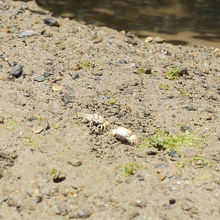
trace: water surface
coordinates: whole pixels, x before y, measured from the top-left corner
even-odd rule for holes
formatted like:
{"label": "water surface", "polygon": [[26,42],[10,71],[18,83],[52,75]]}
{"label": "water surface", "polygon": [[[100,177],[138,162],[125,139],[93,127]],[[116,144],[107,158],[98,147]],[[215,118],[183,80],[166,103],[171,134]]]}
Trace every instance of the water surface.
{"label": "water surface", "polygon": [[54,15],[60,15],[66,17],[70,17],[90,24],[103,25],[114,28],[118,30],[125,30],[133,32],[140,37],[144,37],[150,35],[159,35],[168,40],[179,41],[186,44],[189,43],[198,43],[202,42],[209,45],[220,46],[220,0],[36,0],[39,6],[48,9],[53,12]]}

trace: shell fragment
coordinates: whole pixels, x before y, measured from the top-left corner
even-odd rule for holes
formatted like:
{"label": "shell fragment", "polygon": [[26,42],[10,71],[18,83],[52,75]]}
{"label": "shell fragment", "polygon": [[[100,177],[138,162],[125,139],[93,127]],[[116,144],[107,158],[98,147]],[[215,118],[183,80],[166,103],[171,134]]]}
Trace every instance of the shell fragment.
{"label": "shell fragment", "polygon": [[140,141],[140,137],[136,135],[132,134],[132,131],[126,128],[122,127],[118,127],[118,128],[112,130],[111,132],[111,136],[112,136],[118,140],[122,142],[123,142],[127,143],[131,145],[135,145],[139,143]]}

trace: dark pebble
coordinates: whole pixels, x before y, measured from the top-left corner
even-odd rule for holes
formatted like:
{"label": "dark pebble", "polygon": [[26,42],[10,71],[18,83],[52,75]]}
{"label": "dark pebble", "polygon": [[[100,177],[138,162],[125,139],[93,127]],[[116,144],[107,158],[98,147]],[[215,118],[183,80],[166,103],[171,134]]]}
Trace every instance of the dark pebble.
{"label": "dark pebble", "polygon": [[182,125],[180,129],[181,131],[185,132],[190,130],[190,127],[186,125]]}
{"label": "dark pebble", "polygon": [[69,95],[65,95],[62,97],[62,101],[66,104],[73,103],[74,97]]}
{"label": "dark pebble", "polygon": [[34,201],[37,203],[41,203],[43,201],[43,197],[39,195],[34,197]]}
{"label": "dark pebble", "polygon": [[204,74],[204,72],[202,70],[198,69],[193,71],[195,75],[203,76]]}
{"label": "dark pebble", "polygon": [[176,203],[176,200],[174,199],[170,199],[169,202],[170,205],[172,205]]}
{"label": "dark pebble", "polygon": [[189,111],[196,111],[197,109],[191,106],[186,106],[185,109]]}
{"label": "dark pebble", "polygon": [[145,68],[144,71],[145,74],[151,74],[152,72],[150,68]]}
{"label": "dark pebble", "polygon": [[151,113],[146,111],[145,109],[143,113],[144,115],[144,117],[148,117],[152,114]]}
{"label": "dark pebble", "polygon": [[132,39],[128,39],[127,42],[129,44],[133,45],[134,46],[138,45],[138,42],[136,40]]}
{"label": "dark pebble", "polygon": [[186,75],[188,75],[188,69],[185,67],[181,67],[180,70],[180,74],[181,76]]}
{"label": "dark pebble", "polygon": [[17,36],[20,38],[30,37],[36,34],[33,30],[27,30],[22,32]]}
{"label": "dark pebble", "polygon": [[66,178],[64,175],[62,176],[57,176],[53,177],[53,182],[55,183],[59,183],[65,180]]}
{"label": "dark pebble", "polygon": [[9,197],[7,196],[0,196],[0,205],[8,200]]}
{"label": "dark pebble", "polygon": [[220,96],[220,86],[218,86],[217,89],[217,94],[219,94]]}
{"label": "dark pebble", "polygon": [[145,180],[144,176],[138,176],[138,181],[144,181]]}
{"label": "dark pebble", "polygon": [[154,156],[158,154],[156,151],[150,151],[146,152],[147,155]]}
{"label": "dark pebble", "polygon": [[44,19],[44,23],[50,26],[54,26],[59,27],[60,25],[55,19],[51,18],[44,18],[43,21]]}
{"label": "dark pebble", "polygon": [[79,210],[77,214],[78,218],[87,218],[91,216],[91,212],[89,210],[85,210],[81,209],[83,210]]}
{"label": "dark pebble", "polygon": [[41,34],[45,37],[51,37],[54,36],[50,33],[46,31],[42,31],[42,33]]}
{"label": "dark pebble", "polygon": [[35,81],[39,82],[43,82],[45,79],[45,77],[43,76],[37,76],[39,77],[35,77],[34,80]]}
{"label": "dark pebble", "polygon": [[19,78],[22,74],[23,70],[23,66],[19,64],[15,65],[17,66],[14,66],[11,72],[11,75],[16,78]]}
{"label": "dark pebble", "polygon": [[102,76],[104,74],[101,72],[93,72],[92,75],[97,76]]}
{"label": "dark pebble", "polygon": [[168,152],[168,155],[171,157],[175,158],[179,158],[181,156],[175,151],[172,151]]}
{"label": "dark pebble", "polygon": [[30,122],[37,120],[37,118],[33,117],[29,118],[26,120]]}

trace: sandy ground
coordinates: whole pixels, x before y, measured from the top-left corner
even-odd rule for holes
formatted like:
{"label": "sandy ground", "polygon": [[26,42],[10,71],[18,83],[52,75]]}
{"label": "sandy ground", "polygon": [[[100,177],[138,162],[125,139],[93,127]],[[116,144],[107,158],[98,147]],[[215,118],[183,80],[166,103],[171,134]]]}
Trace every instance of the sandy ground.
{"label": "sandy ground", "polygon": [[[194,47],[174,46],[170,44],[145,43],[128,33],[120,32],[104,27],[94,27],[66,19],[56,18],[60,25],[54,26],[46,24],[43,19],[50,17],[49,12],[42,10],[33,2],[24,3],[0,0],[0,7],[0,172],[0,219],[86,219],[125,220],[134,219],[138,220],[211,219],[220,219],[220,107],[220,53],[218,49],[199,45]],[[129,129],[142,140],[131,145],[129,141],[130,134],[123,139],[116,139],[111,131],[119,126]],[[170,148],[170,141],[176,143],[180,137],[190,137],[186,145],[182,142]],[[161,140],[158,129],[166,134]]]}

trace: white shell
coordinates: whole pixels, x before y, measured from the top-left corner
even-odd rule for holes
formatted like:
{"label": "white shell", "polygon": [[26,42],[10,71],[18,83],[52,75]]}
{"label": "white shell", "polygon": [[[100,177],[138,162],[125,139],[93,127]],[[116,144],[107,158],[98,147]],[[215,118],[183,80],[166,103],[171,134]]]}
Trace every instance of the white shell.
{"label": "white shell", "polygon": [[132,133],[132,131],[123,127],[119,127],[117,128],[112,130],[111,132],[112,136],[116,137],[117,138],[125,138],[129,137]]}
{"label": "white shell", "polygon": [[111,136],[115,137],[118,140],[122,142],[126,142],[131,145],[135,145],[139,143],[140,141],[140,137],[136,135],[132,135],[132,131],[126,128],[122,127],[118,127],[118,128],[112,130],[111,132]]}
{"label": "white shell", "polygon": [[129,138],[127,138],[128,143],[131,145],[136,145],[140,143],[141,139],[139,136],[135,135],[131,135]]}

